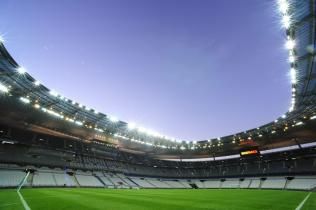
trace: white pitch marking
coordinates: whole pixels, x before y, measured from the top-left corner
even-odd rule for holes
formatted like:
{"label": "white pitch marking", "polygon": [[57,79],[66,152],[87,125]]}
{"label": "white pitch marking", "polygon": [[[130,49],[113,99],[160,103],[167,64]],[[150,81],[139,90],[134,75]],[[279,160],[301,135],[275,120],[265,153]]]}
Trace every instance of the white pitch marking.
{"label": "white pitch marking", "polygon": [[18,194],[21,201],[25,210],[31,210],[31,208],[30,208],[20,192],[20,190],[26,181],[30,173],[29,171],[26,176],[24,178],[21,184],[18,186],[17,193]]}
{"label": "white pitch marking", "polygon": [[25,210],[31,210],[31,209],[28,205],[26,201],[24,199],[22,195],[18,190],[17,192],[23,205]]}
{"label": "white pitch marking", "polygon": [[311,193],[311,191],[304,199],[297,207],[295,210],[301,210],[303,206],[309,197],[310,197]]}

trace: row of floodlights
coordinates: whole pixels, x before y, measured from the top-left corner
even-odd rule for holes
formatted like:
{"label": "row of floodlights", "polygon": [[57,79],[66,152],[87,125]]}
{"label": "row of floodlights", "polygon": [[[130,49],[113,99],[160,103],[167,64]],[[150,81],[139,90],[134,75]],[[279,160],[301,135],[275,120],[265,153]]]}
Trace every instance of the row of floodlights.
{"label": "row of floodlights", "polygon": [[[295,85],[297,82],[297,76],[296,78],[297,71],[294,67],[295,61],[294,48],[296,44],[294,40],[289,36],[287,36],[287,40],[285,46],[289,51],[289,61],[291,64],[290,74],[292,85],[292,93],[291,106],[289,110],[290,112],[294,110],[295,104],[295,98],[296,90]],[[291,17],[289,12],[290,8],[290,4],[288,0],[278,0],[279,9],[281,13],[282,17],[281,21],[283,26],[288,30],[292,24]],[[177,142],[182,142],[172,138],[166,137],[152,130],[143,127],[139,127],[134,123],[128,123],[128,129],[138,131],[146,134],[152,136],[156,137],[163,138]],[[50,90],[50,94],[63,100],[68,101],[68,99],[60,95],[56,91]],[[63,118],[63,116],[51,110],[47,111],[47,109],[41,108],[49,113],[58,117]],[[22,67],[17,68],[18,74],[26,74],[26,69]],[[73,122],[79,125],[83,125],[83,123],[70,118],[66,118],[67,121]],[[117,117],[109,116],[109,120],[115,123],[119,121]],[[4,92],[8,92],[8,88],[0,84],[0,91]],[[86,111],[92,110],[81,104],[78,104],[79,107],[88,110]],[[23,102],[27,103],[31,102],[26,98],[20,98]],[[33,85],[38,86],[41,84],[39,81],[35,81]],[[0,35],[0,42],[4,42],[4,40]],[[96,128],[96,130],[103,131],[102,129]],[[96,115],[99,112],[94,111]],[[76,102],[72,101],[73,104],[76,104]],[[258,137],[262,137],[261,133]],[[36,108],[40,105],[35,105]],[[275,131],[270,132],[275,134]],[[314,115],[311,119],[314,117],[316,118]]]}
{"label": "row of floodlights", "polygon": [[[75,118],[67,117],[61,113],[59,113],[51,109],[46,109],[48,108],[43,107],[38,103],[37,102],[34,104],[34,108],[38,109],[51,115],[65,120],[76,124],[82,126],[86,122],[76,120]],[[177,140],[173,138],[170,138],[163,136],[156,132],[142,127],[137,127],[134,123],[130,123],[129,125],[128,123],[128,128],[131,132],[133,130],[148,134],[149,135],[170,140],[177,142]],[[32,102],[30,98],[28,97],[20,97],[20,101],[26,104],[30,104]],[[5,93],[9,93],[9,88],[6,86],[0,83],[0,91]],[[109,117],[109,120],[113,122],[118,122],[117,118],[113,117]],[[104,132],[104,130],[100,128],[96,127],[93,129],[100,132]],[[57,97],[60,97],[60,95],[54,93],[50,93]],[[89,126],[89,128],[93,128],[91,127]],[[150,145],[147,143],[146,143],[146,144]]]}
{"label": "row of floodlights", "polygon": [[[70,118],[65,116],[61,113],[59,113],[51,109],[48,109],[44,107],[42,107],[36,102],[34,105],[35,108],[38,109],[55,117],[62,119],[80,126],[83,126],[85,122],[80,121],[73,118]],[[147,145],[150,146],[154,146],[162,148],[174,149],[170,146],[170,147],[163,145],[155,145],[152,143],[139,140],[122,135],[118,134],[114,134],[115,137],[117,137],[134,142]],[[0,91],[5,93],[9,93],[9,88],[4,85],[0,83]],[[30,104],[32,101],[27,97],[20,97],[20,101],[26,104]],[[195,141],[191,142],[189,141],[184,142],[188,145],[194,145],[190,147],[192,148],[191,149],[197,148],[197,146],[194,146],[199,142]],[[104,132],[104,130],[100,128],[94,126],[94,130],[101,132]],[[221,142],[221,138],[217,138],[218,141],[217,146],[221,146],[224,144],[222,143]],[[304,123],[300,121],[295,124],[292,125],[292,127],[301,125]],[[316,119],[316,115],[310,118],[311,120]],[[272,129],[271,134],[275,134],[276,132],[277,131],[273,130]],[[257,137],[262,137],[263,135],[259,133]],[[235,138],[234,139],[231,143],[236,143]],[[135,127],[131,127],[128,129],[135,129]],[[286,118],[285,114],[282,118]],[[279,121],[277,120],[274,122],[276,123]],[[288,129],[286,128],[285,127],[284,131]],[[209,143],[212,140],[208,140]],[[256,129],[260,130],[259,128]],[[93,127],[88,127],[91,128]]]}
{"label": "row of floodlights", "polygon": [[[296,98],[296,88],[295,88],[297,81],[297,71],[295,68],[295,64],[296,60],[294,51],[296,43],[294,39],[288,35],[287,36],[287,40],[285,44],[286,49],[289,50],[289,61],[291,66],[289,74],[291,79],[292,87],[291,106],[290,104],[289,112],[291,112],[294,110],[296,101],[295,96]],[[286,30],[289,30],[292,24],[293,24],[292,19],[290,12],[291,5],[289,0],[278,0],[278,6],[282,17],[281,22],[283,26]]]}
{"label": "row of floodlights", "polygon": [[[128,123],[128,129],[131,130],[137,131],[145,134],[148,135],[159,138],[176,142],[180,142],[180,141],[174,138],[163,135],[153,130],[145,128],[141,126],[136,126],[136,124],[134,123]],[[87,111],[94,111],[95,114],[99,114],[99,112],[95,110],[88,108],[88,107],[74,101],[72,101],[60,95],[60,94],[53,90],[51,90],[49,91],[50,95],[51,95],[67,102],[69,102],[71,101],[73,105],[76,105],[77,104],[79,108],[82,108],[86,110]],[[28,71],[23,67],[18,67],[16,70],[18,73],[22,75],[26,73]],[[115,123],[119,122],[119,119],[117,117],[113,116],[108,116],[108,118],[111,122]],[[0,87],[0,91],[4,92],[8,92],[8,88],[2,85]],[[42,84],[37,80],[33,82],[35,86],[39,86]],[[5,39],[0,35],[0,43],[4,43]]]}
{"label": "row of floodlights", "polygon": [[[130,131],[137,131],[145,134],[151,136],[168,140],[175,142],[180,142],[180,141],[174,138],[163,135],[153,130],[145,128],[141,126],[138,126],[134,123],[128,123],[127,126]],[[72,100],[70,100],[60,94],[54,90],[50,90],[49,93],[50,95],[60,99],[66,102],[70,102],[74,105],[76,105],[80,108],[84,109],[87,111],[92,111],[96,114],[99,114],[99,112],[95,110],[76,102]],[[26,73],[28,71],[23,67],[18,67],[16,70],[18,73],[22,75]],[[115,123],[119,122],[119,119],[117,117],[113,116],[108,116],[108,118],[111,122]],[[33,82],[35,86],[39,86],[42,84],[37,80]]]}

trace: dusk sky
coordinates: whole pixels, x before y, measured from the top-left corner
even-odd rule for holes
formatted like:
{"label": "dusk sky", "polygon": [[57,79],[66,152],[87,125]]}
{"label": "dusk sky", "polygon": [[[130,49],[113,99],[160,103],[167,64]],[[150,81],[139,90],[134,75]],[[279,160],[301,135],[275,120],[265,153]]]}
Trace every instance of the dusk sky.
{"label": "dusk sky", "polygon": [[19,64],[25,67],[32,76],[48,87],[67,97],[104,113],[118,117],[122,121],[133,122],[144,127],[152,129],[169,136],[184,140],[201,140],[230,134],[259,126],[274,120],[287,111],[290,105],[290,93],[289,64],[287,60],[288,51],[284,48],[285,32],[281,27],[275,1],[271,0],[87,0],[24,0],[0,0],[0,34],[6,39],[6,47]]}

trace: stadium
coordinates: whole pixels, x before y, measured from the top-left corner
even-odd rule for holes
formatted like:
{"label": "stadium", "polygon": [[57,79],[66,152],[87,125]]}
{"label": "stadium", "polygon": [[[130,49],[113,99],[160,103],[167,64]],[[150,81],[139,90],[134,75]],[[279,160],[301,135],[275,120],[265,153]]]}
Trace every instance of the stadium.
{"label": "stadium", "polygon": [[316,7],[316,0],[278,0],[279,11],[286,38],[285,42],[289,55],[289,73],[291,77],[291,102],[289,110],[277,119],[271,119],[270,123],[231,135],[212,139],[189,141],[178,140],[99,112],[73,100],[69,99],[40,83],[18,64],[6,48],[4,39],[0,39],[0,186],[0,209],[132,209],[243,209],[298,209],[312,210],[316,209],[316,134],[316,74],[315,59],[316,21],[315,17]]}

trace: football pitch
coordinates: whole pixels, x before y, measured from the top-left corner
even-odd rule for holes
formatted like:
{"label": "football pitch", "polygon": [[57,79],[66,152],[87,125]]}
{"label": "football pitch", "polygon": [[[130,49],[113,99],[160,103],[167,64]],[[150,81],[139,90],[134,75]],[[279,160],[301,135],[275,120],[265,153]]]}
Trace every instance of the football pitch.
{"label": "football pitch", "polygon": [[[266,190],[253,190],[217,189],[212,190],[208,189],[200,190],[174,190],[170,189],[166,190],[160,189],[151,190],[147,189],[134,190],[106,189],[78,188],[75,189],[49,188],[43,189],[22,189],[21,193],[31,210],[85,210],[89,209],[116,210],[193,210],[253,210],[295,210],[308,194],[308,192],[290,191]],[[0,210],[21,210],[25,209],[16,191],[11,189],[0,190]],[[312,193],[301,209],[306,210],[316,210],[316,193]]]}

